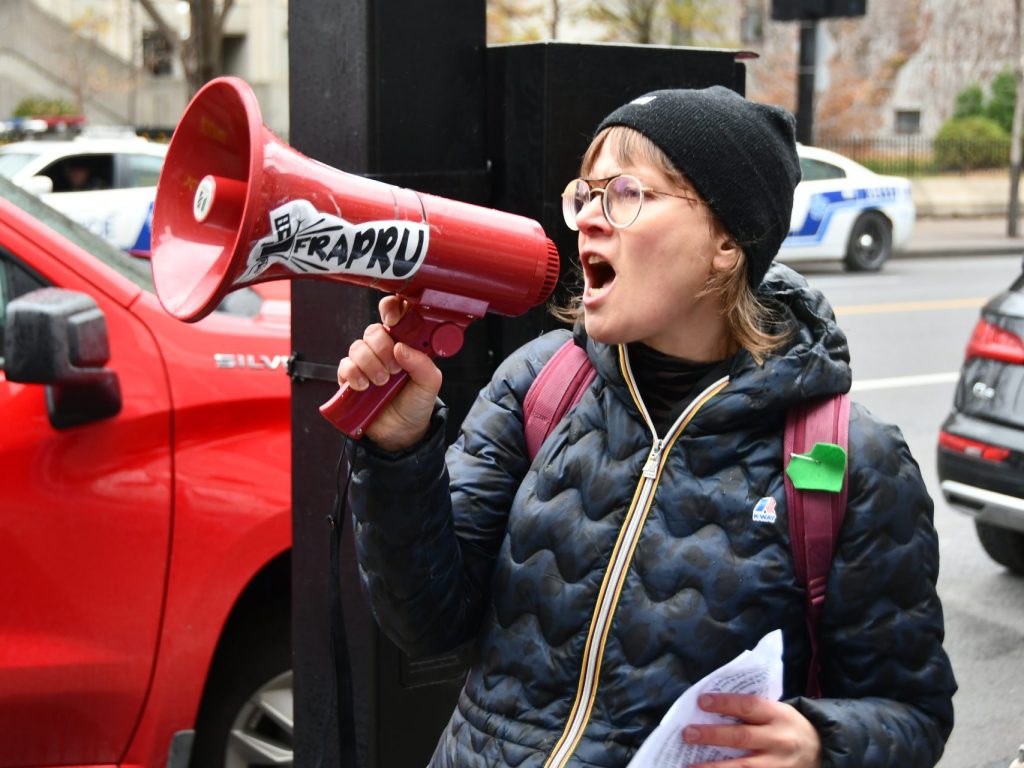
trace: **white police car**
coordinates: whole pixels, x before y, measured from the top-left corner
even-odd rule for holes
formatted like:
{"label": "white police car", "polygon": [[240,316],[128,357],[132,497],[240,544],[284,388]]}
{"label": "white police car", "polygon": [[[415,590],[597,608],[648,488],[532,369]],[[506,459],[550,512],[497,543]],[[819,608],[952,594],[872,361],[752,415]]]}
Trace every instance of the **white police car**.
{"label": "white police car", "polygon": [[133,135],[116,138],[92,138],[81,136],[68,140],[38,140],[18,142],[0,146],[0,174],[20,186],[38,195],[50,205],[125,251],[148,255],[153,201],[159,176],[167,150],[167,145],[149,141]]}
{"label": "white police car", "polygon": [[903,248],[912,234],[916,211],[911,195],[911,184],[906,178],[880,175],[846,157],[824,149],[801,145],[798,148],[803,176],[795,191],[790,231],[778,255],[778,260],[788,263],[805,260],[842,259],[847,269],[857,271],[878,271],[894,250]]}

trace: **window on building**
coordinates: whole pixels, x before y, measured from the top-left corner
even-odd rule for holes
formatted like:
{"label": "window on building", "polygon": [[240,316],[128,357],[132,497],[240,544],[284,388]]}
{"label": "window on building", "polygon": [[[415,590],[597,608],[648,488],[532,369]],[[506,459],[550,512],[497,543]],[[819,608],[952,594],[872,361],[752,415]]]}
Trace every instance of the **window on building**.
{"label": "window on building", "polygon": [[154,76],[164,76],[171,75],[173,70],[172,60],[173,54],[173,47],[165,35],[157,30],[144,30],[143,35],[143,68]]}
{"label": "window on building", "polygon": [[897,110],[895,113],[895,132],[899,134],[918,134],[920,131],[920,111],[916,110]]}
{"label": "window on building", "polygon": [[246,46],[246,37],[243,35],[234,35],[224,34],[222,41],[222,58],[224,70],[226,72],[241,74],[247,71],[245,60]]}

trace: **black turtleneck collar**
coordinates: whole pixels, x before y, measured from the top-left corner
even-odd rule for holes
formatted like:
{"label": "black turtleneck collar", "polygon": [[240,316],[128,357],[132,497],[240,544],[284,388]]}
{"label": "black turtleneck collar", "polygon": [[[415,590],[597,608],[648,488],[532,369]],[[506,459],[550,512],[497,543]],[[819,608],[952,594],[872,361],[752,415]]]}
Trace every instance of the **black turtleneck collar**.
{"label": "black turtleneck collar", "polygon": [[638,342],[627,345],[630,366],[641,396],[659,436],[663,436],[679,415],[699,393],[712,383],[728,373],[733,357],[709,362],[696,362],[670,356]]}

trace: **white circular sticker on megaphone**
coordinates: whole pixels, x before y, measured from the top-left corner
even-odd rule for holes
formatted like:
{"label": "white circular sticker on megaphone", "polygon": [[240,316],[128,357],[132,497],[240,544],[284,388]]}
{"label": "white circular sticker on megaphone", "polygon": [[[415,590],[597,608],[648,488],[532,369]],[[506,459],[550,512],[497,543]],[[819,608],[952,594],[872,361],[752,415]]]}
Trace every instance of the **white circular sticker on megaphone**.
{"label": "white circular sticker on megaphone", "polygon": [[211,210],[216,189],[216,181],[212,175],[207,175],[201,181],[197,187],[193,202],[193,214],[196,221],[201,223],[205,221]]}

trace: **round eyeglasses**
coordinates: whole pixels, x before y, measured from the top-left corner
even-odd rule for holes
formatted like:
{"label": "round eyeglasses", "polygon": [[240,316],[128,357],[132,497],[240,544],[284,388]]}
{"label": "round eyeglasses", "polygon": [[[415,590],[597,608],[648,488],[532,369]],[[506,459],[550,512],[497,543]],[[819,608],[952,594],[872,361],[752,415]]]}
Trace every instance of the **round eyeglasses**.
{"label": "round eyeglasses", "polygon": [[[602,195],[602,207],[605,217],[612,226],[620,229],[628,227],[635,222],[639,215],[643,204],[645,193],[651,193],[679,198],[695,202],[699,202],[694,196],[660,191],[643,185],[639,179],[630,175],[622,174],[616,176],[599,179],[588,179],[578,178],[569,182],[562,194],[562,209],[565,222],[572,231],[578,231],[577,217],[581,211],[591,200],[594,194]],[[592,185],[605,182],[604,187],[596,187]]]}

